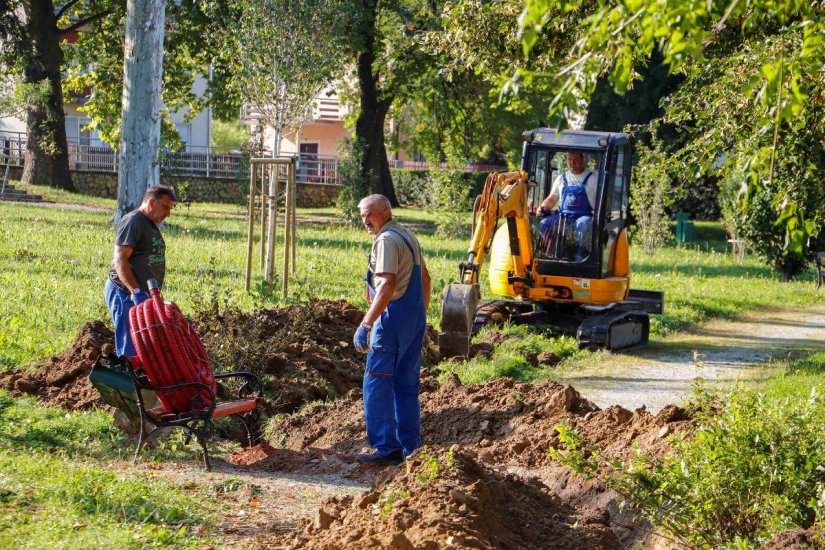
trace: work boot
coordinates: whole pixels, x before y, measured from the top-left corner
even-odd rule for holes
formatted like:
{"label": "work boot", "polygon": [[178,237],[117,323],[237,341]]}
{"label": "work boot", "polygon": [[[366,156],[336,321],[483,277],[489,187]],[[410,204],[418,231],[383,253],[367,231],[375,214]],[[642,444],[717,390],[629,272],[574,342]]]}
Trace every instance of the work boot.
{"label": "work boot", "polygon": [[357,463],[368,465],[400,465],[404,460],[403,456],[399,451],[388,456],[381,455],[377,452],[373,453],[368,453],[358,454],[355,459]]}

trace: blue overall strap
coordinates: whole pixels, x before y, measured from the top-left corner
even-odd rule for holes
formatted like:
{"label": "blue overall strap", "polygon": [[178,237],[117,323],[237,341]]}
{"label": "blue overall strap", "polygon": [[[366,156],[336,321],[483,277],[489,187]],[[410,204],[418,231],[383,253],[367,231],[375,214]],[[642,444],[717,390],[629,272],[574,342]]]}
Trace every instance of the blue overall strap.
{"label": "blue overall strap", "polygon": [[[590,171],[580,185],[584,186],[586,185],[590,177],[593,173],[594,172]],[[562,174],[563,187],[564,187],[568,186],[568,182],[566,176],[567,172],[566,172]]]}
{"label": "blue overall strap", "polygon": [[398,236],[402,239],[409,249],[412,255],[413,259],[413,265],[420,265],[416,263],[416,256],[415,251],[411,244],[405,236],[400,232],[391,228],[387,229],[387,233],[391,232]]}
{"label": "blue overall strap", "polygon": [[[563,214],[569,215],[577,217],[591,215],[593,210],[586,193],[586,184],[593,172],[588,172],[581,184],[577,185],[564,185],[561,191],[561,210]],[[566,184],[566,174],[563,174],[563,179]]]}

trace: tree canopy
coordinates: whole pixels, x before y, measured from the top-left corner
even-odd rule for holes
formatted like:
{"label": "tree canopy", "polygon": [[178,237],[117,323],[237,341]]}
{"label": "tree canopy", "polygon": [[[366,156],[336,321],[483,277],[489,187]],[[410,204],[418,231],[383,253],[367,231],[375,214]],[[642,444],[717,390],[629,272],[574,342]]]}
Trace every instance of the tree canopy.
{"label": "tree canopy", "polygon": [[[810,257],[810,246],[823,224],[820,206],[825,195],[819,191],[822,175],[811,154],[822,131],[822,72],[825,61],[825,5],[793,0],[710,1],[684,0],[631,0],[615,4],[599,0],[581,21],[567,66],[547,73],[526,64],[516,69],[509,88],[538,79],[556,91],[550,114],[560,126],[594,91],[598,77],[605,73],[616,91],[625,92],[639,76],[635,68],[658,49],[672,73],[684,74],[687,82],[669,102],[665,119],[677,125],[681,136],[675,166],[697,174],[719,174],[729,184],[736,178],[742,187],[739,216],[747,216],[751,199],[768,191],[772,200],[759,203],[774,210],[775,220],[784,234],[783,251],[801,260]],[[577,11],[593,3],[582,0],[561,3],[548,0],[527,0],[521,22],[522,46],[529,57],[541,36],[551,30],[556,10]],[[805,264],[802,260],[792,269],[787,260],[771,262],[791,278]],[[775,239],[766,241],[761,253],[765,254]]]}

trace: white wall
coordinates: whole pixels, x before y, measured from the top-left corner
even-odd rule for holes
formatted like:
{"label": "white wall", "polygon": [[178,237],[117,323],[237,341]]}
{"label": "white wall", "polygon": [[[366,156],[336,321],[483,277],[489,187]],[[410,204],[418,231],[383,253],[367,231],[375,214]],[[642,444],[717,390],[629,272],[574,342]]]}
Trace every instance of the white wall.
{"label": "white wall", "polygon": [[26,126],[25,122],[17,118],[13,117],[4,117],[0,119],[0,133],[9,133],[26,132]]}
{"label": "white wall", "polygon": [[[170,117],[178,128],[184,141],[188,145],[198,147],[206,147],[210,145],[211,135],[211,108],[202,110],[192,121],[184,122],[185,116],[189,110],[185,109],[171,113]],[[97,131],[81,132],[80,128],[89,122],[88,115],[78,111],[79,103],[65,103],[64,108],[66,122],[67,136],[71,142],[75,142],[73,138],[83,138],[89,140],[86,144],[93,146],[106,147],[107,145],[98,139]],[[26,133],[26,121],[12,117],[0,118],[0,133]],[[200,97],[205,92],[208,81],[204,77],[196,76],[192,90]]]}
{"label": "white wall", "polygon": [[[187,145],[194,147],[194,151],[198,151],[200,147],[209,147],[211,140],[211,108],[206,108],[198,114],[195,118],[188,122],[185,122],[185,116],[189,113],[189,109],[184,109],[170,114],[170,117],[178,129],[182,139]],[[192,90],[198,97],[204,96],[208,81],[205,77],[198,75],[195,78]]]}

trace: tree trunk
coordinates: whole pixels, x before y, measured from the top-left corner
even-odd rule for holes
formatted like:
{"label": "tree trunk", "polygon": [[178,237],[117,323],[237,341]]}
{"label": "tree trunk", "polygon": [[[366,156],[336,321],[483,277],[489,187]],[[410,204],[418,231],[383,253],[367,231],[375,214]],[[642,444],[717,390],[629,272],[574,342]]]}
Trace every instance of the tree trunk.
{"label": "tree trunk", "polygon": [[386,116],[393,100],[393,95],[379,89],[379,77],[374,71],[375,49],[375,28],[377,12],[377,1],[367,2],[364,29],[363,48],[357,55],[357,65],[360,93],[360,111],[356,122],[355,133],[356,139],[364,144],[364,153],[361,161],[360,172],[371,193],[377,193],[386,196],[393,207],[398,206],[387,158],[384,131]]}
{"label": "tree trunk", "polygon": [[35,84],[48,79],[50,90],[49,95],[44,102],[31,102],[27,108],[27,138],[22,183],[51,186],[71,191],[75,191],[70,175],[63,103],[61,66],[63,61],[63,54],[59,44],[59,32],[56,23],[53,0],[32,0],[24,3],[28,32],[33,47],[24,65],[24,81],[28,84]]}
{"label": "tree trunk", "polygon": [[118,202],[114,217],[115,224],[126,214],[139,206],[148,187],[159,183],[160,173],[161,97],[165,9],[165,0],[128,0],[127,5],[121,135],[119,149],[118,188]]}

